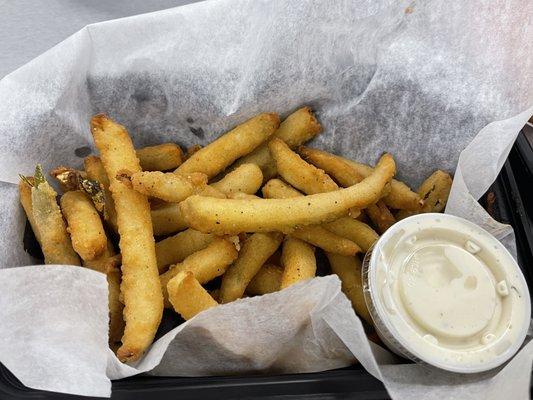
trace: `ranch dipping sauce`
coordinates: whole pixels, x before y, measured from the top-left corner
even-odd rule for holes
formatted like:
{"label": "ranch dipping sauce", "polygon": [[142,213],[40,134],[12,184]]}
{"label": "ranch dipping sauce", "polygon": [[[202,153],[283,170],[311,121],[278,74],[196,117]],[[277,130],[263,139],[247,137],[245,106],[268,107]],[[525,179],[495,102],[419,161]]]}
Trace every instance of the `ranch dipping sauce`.
{"label": "ranch dipping sauce", "polygon": [[461,218],[444,214],[420,214],[400,221],[387,230],[366,255],[363,264],[363,279],[365,299],[379,335],[385,344],[398,354],[418,362],[426,363],[450,371],[468,373],[484,371],[497,367],[514,355],[524,341],[529,325],[531,309],[529,292],[521,271],[513,258],[500,242],[480,227]]}

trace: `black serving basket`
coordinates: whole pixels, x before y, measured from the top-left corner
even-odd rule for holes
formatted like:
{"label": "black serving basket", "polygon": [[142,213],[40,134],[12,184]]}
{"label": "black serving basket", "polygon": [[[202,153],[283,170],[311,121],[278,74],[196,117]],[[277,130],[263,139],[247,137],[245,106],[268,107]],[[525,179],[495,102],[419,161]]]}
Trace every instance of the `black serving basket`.
{"label": "black serving basket", "polygon": [[[170,378],[141,375],[113,382],[112,387],[112,399],[127,399],[131,400],[154,399],[162,400],[171,399],[200,399],[204,400],[219,399],[281,398],[302,399],[314,398],[327,399],[339,399],[346,398],[362,400],[389,399],[387,392],[381,382],[374,378],[358,364],[347,368],[314,373],[275,375],[183,378],[175,377]],[[522,269],[532,295],[533,283],[533,190],[529,187],[533,185],[533,128],[527,125],[521,132],[502,170],[494,183],[479,201],[496,220],[512,225],[515,231],[519,263]],[[0,399],[40,399],[44,400],[55,399],[97,399],[93,398],[41,391],[27,388],[0,363]]]}

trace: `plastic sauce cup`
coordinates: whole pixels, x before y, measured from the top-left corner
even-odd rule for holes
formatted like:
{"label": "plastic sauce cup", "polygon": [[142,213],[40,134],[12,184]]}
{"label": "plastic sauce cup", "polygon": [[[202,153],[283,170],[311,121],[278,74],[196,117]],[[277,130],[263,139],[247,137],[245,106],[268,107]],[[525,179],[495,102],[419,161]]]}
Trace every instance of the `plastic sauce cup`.
{"label": "plastic sauce cup", "polygon": [[473,373],[489,370],[502,364],[514,355],[524,341],[529,325],[531,309],[529,292],[523,275],[515,260],[499,241],[480,227],[462,218],[444,214],[420,214],[401,220],[386,231],[365,256],[363,264],[363,287],[366,302],[379,336],[392,351],[415,362],[428,364],[449,371],[464,373]]}

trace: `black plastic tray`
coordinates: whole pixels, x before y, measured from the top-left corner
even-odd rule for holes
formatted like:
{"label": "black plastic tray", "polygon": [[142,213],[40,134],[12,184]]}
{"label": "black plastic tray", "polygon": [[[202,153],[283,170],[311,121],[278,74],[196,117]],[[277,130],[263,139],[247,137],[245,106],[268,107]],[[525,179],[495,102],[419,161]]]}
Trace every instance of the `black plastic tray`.
{"label": "black plastic tray", "polygon": [[[148,398],[155,399],[249,399],[253,398],[328,399],[340,399],[377,400],[389,398],[383,385],[360,366],[356,365],[348,368],[315,373],[278,375],[210,377],[196,378],[166,378],[146,376],[137,376],[114,382],[112,386],[112,399],[124,399],[139,400]],[[531,292],[533,287],[533,192],[530,187],[533,183],[533,150],[523,131],[519,136],[498,178],[480,201],[496,220],[513,225],[516,235],[518,258]],[[61,394],[30,389],[21,384],[4,366],[0,364],[0,399],[40,399],[44,400],[55,399],[93,399],[93,398]],[[527,134],[533,136],[533,128],[526,126]]]}

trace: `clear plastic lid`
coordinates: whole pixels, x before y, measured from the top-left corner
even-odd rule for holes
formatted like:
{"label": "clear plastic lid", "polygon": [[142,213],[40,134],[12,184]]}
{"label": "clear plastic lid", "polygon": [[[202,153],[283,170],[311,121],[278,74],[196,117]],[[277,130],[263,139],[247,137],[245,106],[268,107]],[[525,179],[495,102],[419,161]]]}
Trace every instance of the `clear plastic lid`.
{"label": "clear plastic lid", "polygon": [[392,226],[367,253],[363,265],[363,282],[366,302],[379,334],[385,343],[395,352],[418,362],[424,362],[449,371],[470,373],[488,370],[504,363],[518,350],[526,335],[529,324],[531,308],[529,293],[523,275],[514,259],[498,240],[478,226],[458,217],[442,214],[420,214],[403,220]]}

